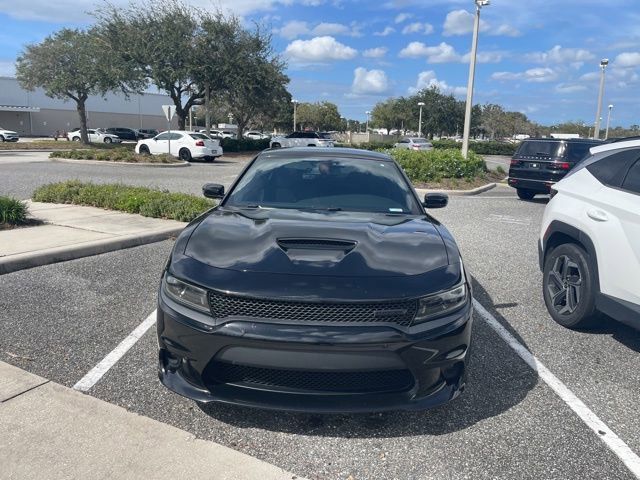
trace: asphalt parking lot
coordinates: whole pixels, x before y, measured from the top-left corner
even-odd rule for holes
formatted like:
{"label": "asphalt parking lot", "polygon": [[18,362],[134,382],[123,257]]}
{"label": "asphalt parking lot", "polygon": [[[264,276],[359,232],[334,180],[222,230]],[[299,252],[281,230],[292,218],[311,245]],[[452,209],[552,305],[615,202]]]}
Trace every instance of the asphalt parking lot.
{"label": "asphalt parking lot", "polygon": [[[156,342],[153,327],[87,392],[89,394],[262,459],[310,479],[448,478],[615,479],[636,478],[601,438],[608,432],[595,433],[533,369],[525,363],[481,315],[475,314],[474,345],[469,382],[464,395],[447,406],[419,413],[390,413],[370,415],[310,415],[279,413],[216,405],[201,407],[168,391],[158,383],[156,372]],[[435,215],[454,233],[475,281],[474,295],[481,305],[620,438],[636,454],[640,452],[640,415],[637,408],[637,393],[640,389],[640,333],[613,322],[605,322],[597,332],[572,332],[552,323],[541,299],[536,242],[545,199],[522,203],[504,186],[475,197],[457,197]],[[68,386],[73,386],[153,312],[159,275],[172,243],[164,242],[0,276],[0,359]],[[69,178],[90,179],[97,182],[118,180],[197,193],[205,180],[229,183],[243,161],[174,169],[90,167],[29,160],[9,161],[0,157],[0,191],[26,199],[37,184]]]}

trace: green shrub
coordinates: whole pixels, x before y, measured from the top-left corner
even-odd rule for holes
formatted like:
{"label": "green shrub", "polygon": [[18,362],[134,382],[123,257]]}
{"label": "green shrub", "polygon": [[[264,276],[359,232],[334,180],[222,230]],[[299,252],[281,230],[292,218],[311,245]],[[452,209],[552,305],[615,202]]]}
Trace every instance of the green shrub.
{"label": "green shrub", "polygon": [[420,182],[439,181],[443,179],[458,178],[472,179],[484,173],[486,169],[483,159],[473,152],[469,152],[468,159],[463,157],[460,150],[456,149],[421,151],[414,151],[403,149],[393,149],[388,152],[403,168],[412,182]]}
{"label": "green shrub", "polygon": [[54,151],[50,153],[49,158],[56,158],[86,160],[92,160],[116,162],[135,163],[177,163],[180,161],[175,157],[169,154],[151,155],[139,155],[129,148],[125,147],[120,147],[109,149],[82,149]]}
{"label": "green shrub", "polygon": [[39,187],[32,195],[33,201],[44,202],[77,204],[127,212],[150,217],[170,219],[181,221],[191,221],[201,213],[213,207],[214,203],[210,200],[186,194],[119,184],[101,184],[85,183],[75,180],[50,184]]}
{"label": "green shrub", "polygon": [[[469,145],[469,150],[481,155],[503,155],[510,156],[514,154],[518,146],[517,144],[508,143],[493,141],[477,142],[479,141],[471,141]],[[435,140],[431,142],[435,149],[461,149],[462,143],[454,140],[446,139],[441,140]]]}
{"label": "green shrub", "polygon": [[360,149],[374,151],[385,151],[393,147],[396,142],[394,141],[392,142],[370,142],[358,144],[352,144],[354,145],[337,143],[334,145],[337,147],[342,147]]}
{"label": "green shrub", "polygon": [[27,206],[21,201],[8,197],[0,196],[0,224],[18,225],[26,222],[28,211]]}
{"label": "green shrub", "polygon": [[259,151],[269,148],[270,139],[265,139],[259,140],[240,138],[242,139],[223,138],[220,142],[224,152],[236,152]]}

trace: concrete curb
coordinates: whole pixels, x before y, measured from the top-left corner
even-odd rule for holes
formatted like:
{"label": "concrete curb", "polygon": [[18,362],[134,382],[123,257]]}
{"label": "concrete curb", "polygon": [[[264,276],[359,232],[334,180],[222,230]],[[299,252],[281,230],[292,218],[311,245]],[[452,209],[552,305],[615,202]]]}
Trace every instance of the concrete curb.
{"label": "concrete curb", "polygon": [[424,189],[416,188],[416,192],[421,196],[429,192],[442,192],[447,194],[450,196],[466,196],[477,195],[483,193],[492,189],[496,187],[496,183],[489,183],[489,184],[469,190],[457,190],[435,189]]}
{"label": "concrete curb", "polygon": [[20,270],[76,259],[138,246],[151,243],[159,242],[178,235],[185,227],[169,227],[171,228],[158,229],[138,234],[133,234],[69,245],[33,252],[29,252],[0,258],[0,275]]}
{"label": "concrete curb", "polygon": [[156,163],[150,163],[118,162],[107,161],[91,160],[79,160],[73,159],[53,158],[48,159],[53,162],[62,163],[93,165],[136,166],[148,167],[165,168],[173,168],[188,167],[192,165],[188,162],[183,162],[170,164]]}

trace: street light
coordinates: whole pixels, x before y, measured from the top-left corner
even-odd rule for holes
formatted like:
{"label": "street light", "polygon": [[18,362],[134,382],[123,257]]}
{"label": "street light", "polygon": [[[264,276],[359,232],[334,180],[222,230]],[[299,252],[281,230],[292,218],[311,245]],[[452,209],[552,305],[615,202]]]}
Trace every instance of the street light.
{"label": "street light", "polygon": [[471,121],[473,94],[476,61],[481,8],[490,5],[490,0],[475,0],[476,10],[473,33],[468,82],[464,125],[463,136],[462,155],[466,158],[468,154]]}
{"label": "street light", "polygon": [[368,111],[365,112],[367,116],[366,129],[367,134],[369,131],[369,117],[371,112],[369,111]]}
{"label": "street light", "polygon": [[294,108],[293,116],[293,129],[294,133],[296,130],[296,126],[297,122],[296,120],[297,108],[298,101],[294,99],[290,100],[293,104],[293,110]]}
{"label": "street light", "polygon": [[418,104],[420,108],[419,111],[419,135],[417,136],[422,137],[422,107],[426,104],[423,102],[419,102]]}
{"label": "street light", "polygon": [[608,106],[608,114],[606,128],[605,136],[605,140],[607,140],[608,139],[612,110],[614,107],[613,103]]}
{"label": "street light", "polygon": [[601,60],[600,64],[601,70],[601,75],[599,93],[598,100],[596,117],[594,135],[593,139],[599,139],[600,133],[600,126],[602,105],[605,83],[605,71],[609,61],[607,58]]}

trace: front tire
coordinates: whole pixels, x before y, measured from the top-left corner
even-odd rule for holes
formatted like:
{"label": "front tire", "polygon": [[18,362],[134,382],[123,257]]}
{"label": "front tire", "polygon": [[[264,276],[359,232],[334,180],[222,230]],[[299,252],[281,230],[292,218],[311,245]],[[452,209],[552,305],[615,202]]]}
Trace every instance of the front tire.
{"label": "front tire", "polygon": [[81,140],[80,137],[76,136],[71,139],[75,142],[79,142]]}
{"label": "front tire", "polygon": [[3,143],[5,140],[4,136],[0,135],[0,143]]}
{"label": "front tire", "polygon": [[271,145],[271,148],[281,148],[281,144],[276,142]]}
{"label": "front tire", "polygon": [[575,244],[563,244],[551,251],[545,260],[543,274],[543,296],[547,309],[554,321],[567,328],[576,329],[588,328],[593,325],[598,315],[595,307],[596,287],[596,273],[590,258],[584,249]]}
{"label": "front tire", "polygon": [[140,154],[143,155],[150,155],[150,151],[148,147],[145,145],[141,145],[139,149]]}
{"label": "front tire", "polygon": [[104,139],[104,143],[108,143],[108,144],[112,143],[112,139],[108,137]]}
{"label": "front tire", "polygon": [[531,200],[535,197],[536,193],[536,192],[531,190],[525,189],[517,189],[517,194],[520,199],[525,200]]}
{"label": "front tire", "polygon": [[192,160],[192,156],[190,152],[187,148],[184,148],[179,151],[179,157],[182,161],[189,162]]}

